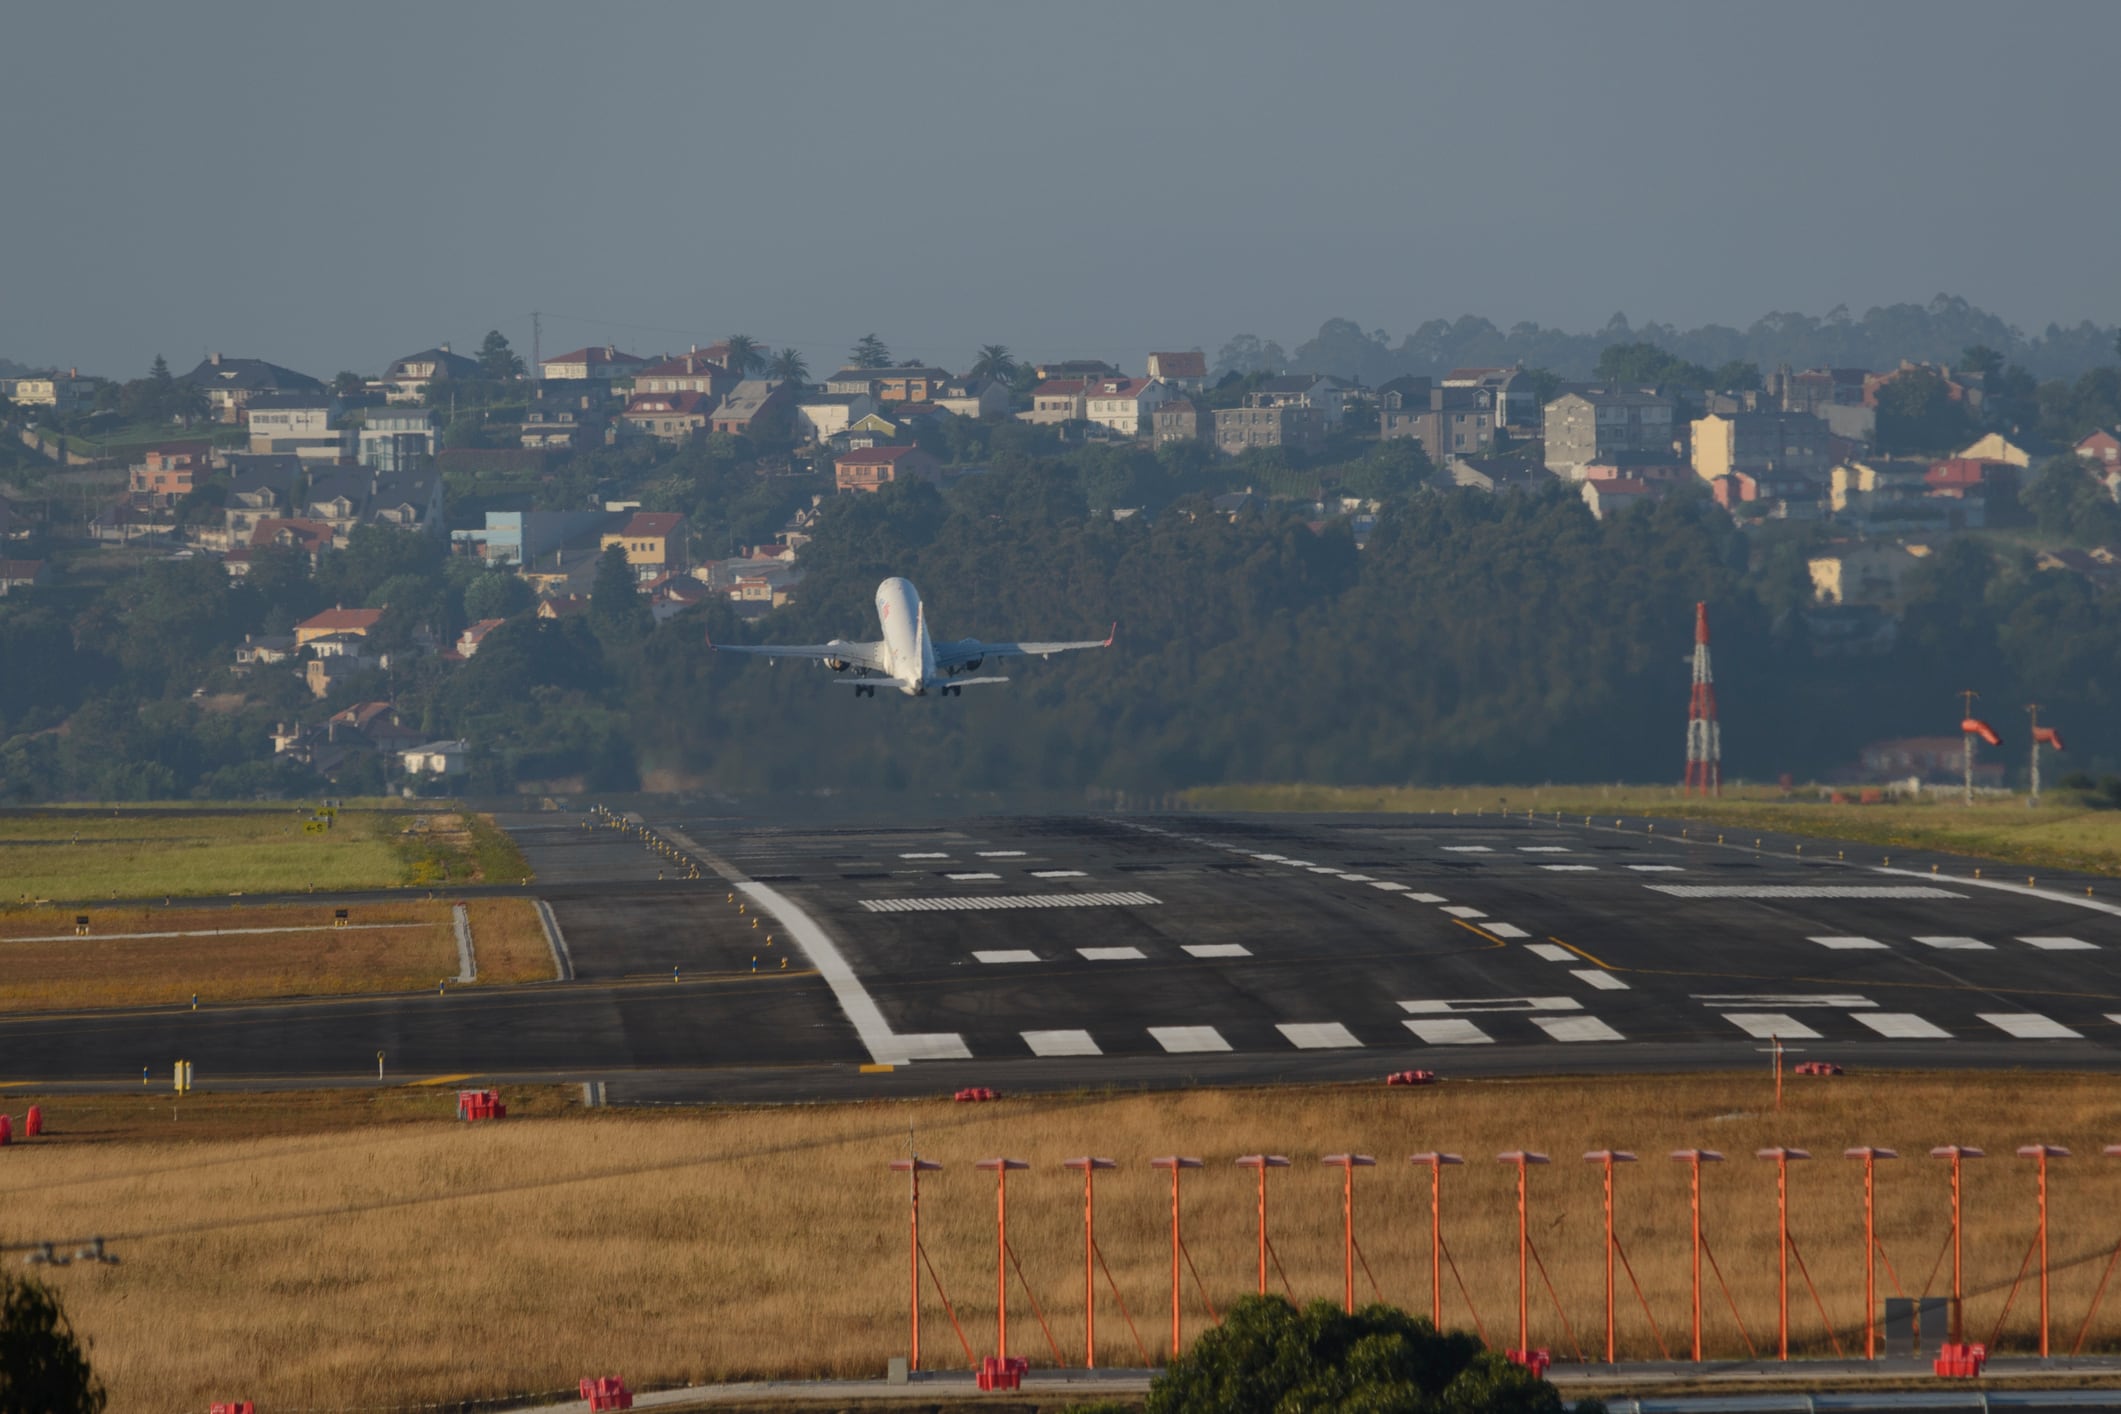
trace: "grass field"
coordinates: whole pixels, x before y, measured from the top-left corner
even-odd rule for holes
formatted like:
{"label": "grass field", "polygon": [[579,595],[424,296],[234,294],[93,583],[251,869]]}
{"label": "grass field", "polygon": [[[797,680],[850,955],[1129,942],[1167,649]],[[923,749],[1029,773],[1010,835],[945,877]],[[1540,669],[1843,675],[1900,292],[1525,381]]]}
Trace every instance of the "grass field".
{"label": "grass field", "polygon": [[[37,909],[0,914],[0,1011],[40,1011],[187,1004],[194,995],[204,1003],[280,997],[424,989],[458,974],[459,960],[449,904],[443,901],[355,905],[347,927],[334,927],[331,907],[325,904],[214,908],[97,908]],[[484,899],[467,903],[481,986],[543,981],[553,976],[550,951],[530,900]],[[72,919],[83,911],[91,922],[88,936],[75,936]]]}
{"label": "grass field", "polygon": [[1461,812],[1534,811],[1611,819],[1652,815],[1704,820],[1739,829],[1768,830],[1888,846],[1956,853],[2034,866],[2121,875],[2121,811],[2093,810],[2069,793],[2049,793],[2036,811],[2021,800],[1978,801],[1972,808],[1944,799],[1870,805],[1791,799],[1770,788],[1732,789],[1718,801],[1686,796],[1675,787],[1610,786],[1473,787],[1437,789],[1265,785],[1199,788],[1186,794],[1187,803],[1204,810]]}
{"label": "grass field", "polygon": [[511,840],[484,818],[441,811],[426,815],[355,810],[341,811],[329,831],[306,833],[311,806],[208,812],[84,809],[60,813],[0,814],[0,907],[41,899],[61,901],[217,894],[357,890],[403,885],[430,886],[479,881],[516,882],[531,872]]}
{"label": "grass field", "polygon": [[[106,1234],[124,1264],[52,1273],[111,1386],[117,1414],[241,1397],[303,1408],[389,1405],[562,1391],[586,1374],[622,1373],[636,1388],[764,1375],[876,1375],[905,1342],[905,1181],[885,1169],[909,1144],[947,1165],[923,1185],[923,1235],[974,1349],[992,1349],[995,1181],[973,1162],[1004,1152],[1034,1165],[1010,1179],[1010,1239],[1066,1360],[1081,1362],[1081,1180],[1059,1161],[1092,1151],[1122,1162],[1098,1181],[1099,1240],[1150,1355],[1168,1330],[1168,1180],[1144,1161],[1175,1150],[1206,1160],[1184,1183],[1187,1244],[1219,1308],[1254,1285],[1253,1176],[1231,1164],[1243,1152],[1286,1153],[1294,1166],[1270,1177],[1274,1244],[1299,1297],[1339,1296],[1341,1176],[1318,1159],[1345,1150],[1378,1157],[1355,1177],[1358,1243],[1385,1299],[1421,1310],[1428,1304],[1428,1177],[1404,1156],[1437,1146],[1467,1157],[1444,1176],[1446,1237],[1491,1339],[1514,1344],[1516,1245],[1513,1170],[1492,1156],[1525,1146],[1554,1158],[1530,1174],[1531,1231],[1574,1336],[1534,1282],[1531,1339],[1565,1356],[1603,1327],[1599,1172],[1577,1156],[1613,1144],[1643,1156],[1620,1173],[1620,1234],[1670,1349],[1682,1348],[1689,1300],[1686,1170],[1668,1151],[1705,1145],[1731,1158],[1706,1169],[1705,1229],[1754,1343],[1772,1342],[1775,1318],[1774,1169],[1750,1156],[1764,1144],[1803,1145],[1819,1158],[1792,1168],[1794,1232],[1844,1346],[1860,1336],[1861,1166],[1838,1157],[1846,1145],[1887,1144],[1907,1157],[1880,1165],[1878,1230],[1893,1273],[1911,1291],[1942,1291],[1948,1170],[1925,1151],[1941,1142],[1980,1144],[1994,1157],[1967,1166],[1967,1330],[1989,1337],[2033,1230],[2033,1168],[2010,1150],[2038,1140],[2076,1149],[2053,1168],[2055,1340],[2068,1349],[2117,1234],[2121,1167],[2096,1156],[2121,1133],[2121,1083],[2107,1077],[1870,1075],[1797,1083],[1778,1117],[1764,1076],[1447,1083],[1431,1091],[1352,1088],[1061,1097],[973,1106],[926,1102],[641,1114],[570,1109],[559,1090],[513,1096],[520,1114],[496,1125],[453,1126],[442,1089],[345,1096],[57,1098],[46,1103],[53,1136],[0,1158],[0,1235],[7,1243]],[[1744,1355],[1745,1340],[1709,1276],[1707,1339],[1712,1355]],[[930,1364],[964,1364],[949,1322],[931,1296],[923,1327]],[[1659,1347],[1622,1279],[1622,1356],[1655,1357]],[[1107,1364],[1143,1359],[1109,1297],[1098,1326]],[[1013,1346],[1042,1365],[1053,1362],[1037,1318],[1013,1297]],[[1831,1346],[1793,1270],[1799,1350],[1826,1354]],[[2002,1344],[2026,1349],[2037,1309],[2028,1289],[2015,1301]],[[2121,1345],[2120,1306],[2093,1327],[2093,1348]],[[1447,1271],[1447,1320],[1469,1320]],[[1189,1338],[1207,1318],[1188,1283]]]}

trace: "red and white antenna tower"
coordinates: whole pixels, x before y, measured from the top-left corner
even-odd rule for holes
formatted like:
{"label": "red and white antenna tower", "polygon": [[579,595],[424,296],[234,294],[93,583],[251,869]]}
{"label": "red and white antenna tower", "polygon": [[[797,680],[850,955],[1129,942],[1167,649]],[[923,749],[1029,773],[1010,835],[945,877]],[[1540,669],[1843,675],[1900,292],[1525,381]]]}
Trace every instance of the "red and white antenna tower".
{"label": "red and white antenna tower", "polygon": [[1720,796],[1720,732],[1711,664],[1709,631],[1705,602],[1698,602],[1697,607],[1692,674],[1692,686],[1687,733],[1686,790],[1706,796]]}

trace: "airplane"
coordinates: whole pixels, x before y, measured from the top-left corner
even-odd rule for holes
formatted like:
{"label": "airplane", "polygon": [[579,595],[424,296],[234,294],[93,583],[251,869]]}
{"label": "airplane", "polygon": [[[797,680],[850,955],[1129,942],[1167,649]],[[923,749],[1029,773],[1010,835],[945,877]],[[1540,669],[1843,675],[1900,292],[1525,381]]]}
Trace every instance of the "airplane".
{"label": "airplane", "polygon": [[906,696],[960,696],[964,686],[1004,683],[1007,676],[962,676],[977,672],[989,658],[1032,656],[1047,658],[1058,652],[1109,647],[1116,636],[1116,622],[1105,640],[1054,642],[988,642],[970,638],[939,644],[931,640],[918,590],[908,580],[894,576],[879,583],[874,602],[884,636],[877,642],[861,643],[835,639],[823,645],[715,645],[709,637],[706,645],[714,651],[817,661],[836,673],[853,673],[853,677],[839,679],[853,686],[857,696],[875,697],[878,687],[894,688]]}

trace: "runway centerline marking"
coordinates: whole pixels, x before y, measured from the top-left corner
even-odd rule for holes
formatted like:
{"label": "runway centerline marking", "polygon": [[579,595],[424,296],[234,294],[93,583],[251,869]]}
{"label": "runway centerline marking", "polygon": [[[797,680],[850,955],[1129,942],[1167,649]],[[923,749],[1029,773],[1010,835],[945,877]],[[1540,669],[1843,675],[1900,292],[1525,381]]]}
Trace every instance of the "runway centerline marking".
{"label": "runway centerline marking", "polygon": [[2082,1034],[2043,1015],[2032,1013],[1977,1013],[1977,1018],[2019,1039],[2082,1039]]}
{"label": "runway centerline marking", "polygon": [[1965,899],[1967,895],[1933,886],[1855,885],[1725,885],[1653,884],[1644,886],[1649,890],[1680,898],[1717,899]]}
{"label": "runway centerline marking", "polygon": [[1493,935],[1506,939],[1518,939],[1530,936],[1526,931],[1511,924],[1491,921],[1485,925],[1486,930]]}
{"label": "runway centerline marking", "polygon": [[1233,1048],[1213,1026],[1166,1026],[1148,1028],[1149,1033],[1167,1053],[1230,1052]]}
{"label": "runway centerline marking", "polygon": [[1043,1057],[1064,1056],[1094,1056],[1103,1054],[1101,1049],[1086,1030],[1030,1030],[1019,1033],[1034,1055]]}
{"label": "runway centerline marking", "polygon": [[1574,969],[1570,974],[1596,990],[1630,990],[1629,984],[1612,973],[1593,969]]}
{"label": "runway centerline marking", "polygon": [[1577,957],[1568,948],[1552,943],[1536,943],[1528,945],[1527,950],[1542,959],[1553,962],[1573,962]]}
{"label": "runway centerline marking", "polygon": [[1198,958],[1216,958],[1247,957],[1252,955],[1250,949],[1241,944],[1194,944],[1182,946],[1182,950],[1191,956]]}
{"label": "runway centerline marking", "polygon": [[1158,905],[1163,901],[1151,895],[1137,892],[1099,892],[1078,894],[1011,895],[927,897],[859,900],[860,906],[870,913],[896,913],[1044,909],[1055,908],[1124,907]]}
{"label": "runway centerline marking", "polygon": [[1426,1020],[1406,1020],[1403,1024],[1421,1040],[1432,1045],[1460,1045],[1493,1044],[1493,1039],[1472,1021],[1458,1018]]}
{"label": "runway centerline marking", "polygon": [[944,876],[951,881],[991,881],[1000,879],[999,873],[989,872],[952,872]]}
{"label": "runway centerline marking", "polygon": [[1078,955],[1089,961],[1109,961],[1146,960],[1146,955],[1140,948],[1131,946],[1111,946],[1107,947],[1080,947],[1076,949]]}
{"label": "runway centerline marking", "polygon": [[2038,949],[2052,951],[2071,951],[2098,950],[2097,945],[2074,937],[2062,936],[2022,936],[2017,940]]}
{"label": "runway centerline marking", "polygon": [[1406,895],[1410,901],[1431,905],[1442,904],[1447,901],[1445,896],[1429,893],[1414,892]]}
{"label": "runway centerline marking", "polygon": [[1831,950],[1887,950],[1887,944],[1868,937],[1856,936],[1815,936],[1807,940]]}
{"label": "runway centerline marking", "polygon": [[1504,940],[1488,932],[1477,925],[1462,919],[1454,918],[1451,922],[1487,940],[1491,947],[1498,948],[1507,946]]}
{"label": "runway centerline marking", "polygon": [[1919,1016],[1909,1013],[1869,1012],[1851,1012],[1854,1019],[1888,1039],[1950,1039],[1951,1033]]}
{"label": "runway centerline marking", "polygon": [[1567,996],[1523,996],[1465,999],[1435,999],[1403,1000],[1397,1004],[1407,1012],[1419,1015],[1450,1015],[1484,1013],[1582,1011],[1582,1003],[1575,998]]}
{"label": "runway centerline marking", "polygon": [[1361,1048],[1363,1044],[1343,1023],[1280,1023],[1275,1027],[1291,1044],[1301,1049]]}
{"label": "runway centerline marking", "polygon": [[1482,910],[1468,906],[1444,906],[1441,911],[1455,918],[1462,919],[1479,919],[1487,917],[1486,913]]}
{"label": "runway centerline marking", "polygon": [[1724,1018],[1754,1038],[1774,1040],[1820,1039],[1821,1033],[1786,1013],[1768,1012],[1723,1012]]}
{"label": "runway centerline marking", "polygon": [[1916,943],[1940,950],[1993,950],[1992,945],[1977,938],[1969,937],[1928,935],[1913,938]]}
{"label": "runway centerline marking", "polygon": [[1567,863],[1563,864],[1543,864],[1537,867],[1552,872],[1597,872],[1597,866],[1588,864]]}
{"label": "runway centerline marking", "polygon": [[1086,871],[1066,869],[1055,869],[1051,870],[1030,870],[1030,877],[1045,879],[1070,878],[1082,878],[1087,876]]}
{"label": "runway centerline marking", "polygon": [[1034,951],[1017,949],[1019,950],[977,950],[972,954],[975,959],[984,964],[1013,964],[1036,963],[1040,961],[1039,955]]}

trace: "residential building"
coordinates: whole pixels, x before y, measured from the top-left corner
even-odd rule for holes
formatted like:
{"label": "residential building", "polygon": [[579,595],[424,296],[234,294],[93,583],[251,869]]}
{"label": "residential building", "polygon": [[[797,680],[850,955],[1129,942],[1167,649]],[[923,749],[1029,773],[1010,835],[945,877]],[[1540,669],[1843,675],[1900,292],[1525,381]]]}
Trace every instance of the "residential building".
{"label": "residential building", "polygon": [[1163,383],[1150,379],[1126,378],[1106,378],[1089,381],[1084,390],[1085,419],[1129,438],[1140,438],[1150,431],[1149,417],[1156,408],[1171,398],[1172,392]]}
{"label": "residential building", "polygon": [[1902,600],[1907,578],[1925,557],[1901,545],[1875,542],[1856,542],[1810,558],[1808,568],[1817,602],[1836,604],[1864,604],[1896,609]]}
{"label": "residential building", "polygon": [[874,399],[879,390],[883,370],[879,369],[847,367],[836,371],[826,379],[823,388],[826,393],[836,395],[866,394]]}
{"label": "residential building", "polygon": [[211,470],[214,454],[211,444],[206,442],[179,442],[148,448],[139,462],[129,468],[129,489],[134,498],[156,506],[168,506],[192,493]]}
{"label": "residential building", "polygon": [[91,539],[103,543],[128,543],[168,536],[174,529],[174,515],[166,509],[158,509],[128,494],[117,498],[103,507],[89,523],[88,532]]}
{"label": "residential building", "polygon": [[1205,390],[1208,372],[1207,359],[1201,350],[1183,352],[1153,352],[1147,355],[1147,372],[1150,379],[1162,382],[1178,392],[1197,393]]}
{"label": "residential building", "polygon": [[2030,468],[2033,458],[2031,452],[1999,432],[1991,432],[1978,439],[1975,443],[1957,453],[1957,458],[2006,465],[2022,469]]}
{"label": "residential building", "polygon": [[1210,414],[1190,399],[1176,398],[1157,406],[1151,413],[1151,444],[1158,447],[1176,443],[1213,442],[1213,420]]}
{"label": "residential building", "polygon": [[296,644],[292,635],[277,635],[255,636],[246,633],[244,642],[234,649],[235,666],[242,669],[282,664],[291,661],[296,655]]}
{"label": "residential building", "polygon": [[485,560],[491,568],[508,564],[531,565],[574,540],[586,536],[607,522],[605,513],[594,510],[564,511],[488,511],[483,527],[456,531],[451,538]]}
{"label": "residential building", "polygon": [[2113,431],[2098,429],[2075,444],[2074,451],[2077,456],[2099,468],[2110,469],[2121,467],[2121,437],[2117,437]]}
{"label": "residential building", "polygon": [[772,437],[778,435],[788,422],[793,396],[786,383],[752,379],[746,379],[737,385],[711,416],[711,431],[728,434]]}
{"label": "residential building", "polygon": [[897,446],[879,446],[850,451],[835,458],[835,487],[842,492],[873,492],[890,483],[909,480],[941,481],[942,466],[935,457],[915,447]]}
{"label": "residential building", "polygon": [[309,477],[308,487],[301,500],[302,518],[329,525],[337,542],[342,545],[354,526],[359,523],[368,502],[373,472],[361,467],[327,467],[314,470]]}
{"label": "residential building", "polygon": [[33,375],[11,380],[10,399],[19,406],[51,408],[55,413],[71,412],[93,405],[98,392],[109,381],[99,377],[79,375],[77,368],[64,372]]}
{"label": "residential building", "polygon": [[584,347],[546,360],[540,365],[541,377],[547,380],[608,382],[629,378],[650,364],[650,360],[617,350],[613,345]]}
{"label": "residential building", "polygon": [[880,412],[871,411],[851,421],[845,429],[829,438],[829,444],[836,453],[866,448],[892,445],[900,440],[902,424]]}
{"label": "residential building", "polygon": [[334,462],[353,458],[356,445],[354,430],[341,425],[342,405],[330,392],[297,392],[285,393],[255,393],[247,399],[242,413],[249,435],[248,450],[254,454],[292,454],[306,461]]}
{"label": "residential building", "polygon": [[1456,368],[1444,376],[1439,385],[1447,390],[1478,389],[1487,391],[1498,427],[1537,431],[1541,422],[1541,409],[1536,392],[1521,365]]}
{"label": "residential building", "polygon": [[456,739],[430,742],[398,753],[401,766],[408,775],[444,778],[463,776],[468,769],[469,744],[465,741]]}
{"label": "residential building", "polygon": [[696,391],[636,394],[629,400],[621,417],[622,425],[637,434],[676,444],[687,442],[708,430],[712,414],[719,401],[713,395]]}
{"label": "residential building", "polygon": [[459,635],[455,645],[455,651],[459,657],[467,660],[475,656],[486,636],[506,621],[499,618],[487,618],[470,623]]}
{"label": "residential building", "polygon": [[602,441],[603,417],[590,411],[564,405],[542,406],[533,404],[526,411],[517,441],[522,448],[534,450],[573,450],[596,445]]}
{"label": "residential building", "polygon": [[1017,414],[1021,420],[1035,424],[1048,425],[1085,420],[1087,415],[1086,394],[1086,380],[1081,378],[1043,380],[1032,389],[1032,407],[1028,412]]}
{"label": "residential building", "polygon": [[440,473],[430,470],[392,473],[373,473],[364,521],[371,524],[419,531],[438,537],[444,532],[444,486]]}
{"label": "residential building", "polygon": [[1819,368],[1793,373],[1785,363],[1766,379],[1765,393],[1770,404],[1785,412],[1826,417],[1825,409],[1832,406],[1863,406],[1866,380],[1871,376],[1869,370],[1857,368]]}
{"label": "residential building", "polygon": [[427,410],[393,410],[369,409],[358,432],[358,460],[365,466],[381,472],[403,472],[423,470],[432,466],[438,446],[439,431],[437,414]]}
{"label": "residential building", "polygon": [[957,381],[945,369],[923,366],[873,370],[876,380],[876,398],[879,403],[907,402],[912,403],[930,402]]}
{"label": "residential building", "polygon": [[703,351],[696,344],[689,353],[644,366],[633,374],[633,390],[636,395],[694,393],[718,401],[741,382],[740,376],[728,367],[729,352],[726,345],[716,344]]}
{"label": "residential building", "polygon": [[1235,454],[1254,447],[1286,447],[1299,450],[1314,445],[1326,435],[1323,415],[1318,408],[1290,404],[1264,407],[1253,406],[1213,410],[1214,439],[1218,448],[1225,453]]}
{"label": "residential building", "polygon": [[1039,381],[1082,380],[1125,376],[1119,368],[1100,360],[1065,360],[1034,365],[1034,374]]}
{"label": "residential building", "polygon": [[535,615],[542,620],[559,620],[587,615],[590,600],[586,595],[564,594],[541,598]]}
{"label": "residential building", "polygon": [[1692,421],[1691,453],[1693,470],[1702,480],[1711,481],[1740,472],[1755,476],[1785,473],[1813,477],[1824,475],[1830,465],[1828,425],[1815,415],[1774,412],[1740,412],[1712,415]]}
{"label": "residential building", "polygon": [[628,564],[633,566],[639,579],[650,580],[669,570],[682,568],[686,562],[686,519],[681,513],[636,511],[622,527],[600,537],[599,550],[607,550],[614,545],[623,546]]}
{"label": "residential building", "polygon": [[1660,394],[1593,390],[1565,393],[1544,407],[1544,460],[1549,470],[1574,481],[1583,479],[1583,468],[1592,464],[1669,463],[1674,457],[1674,401]]}
{"label": "residential building", "polygon": [[1861,511],[1880,502],[1918,498],[1928,494],[1930,462],[1910,459],[1864,458],[1834,466],[1830,474],[1829,493],[1832,511],[1839,513],[1855,508]]}
{"label": "residential building", "polygon": [[854,420],[867,416],[874,410],[874,401],[867,392],[848,394],[810,394],[794,404],[792,415],[792,427],[795,437],[808,442],[824,442],[845,431]]}
{"label": "residential building", "polygon": [[1246,396],[1246,405],[1255,408],[1304,407],[1319,412],[1323,427],[1328,430],[1336,429],[1342,421],[1346,394],[1350,386],[1343,380],[1329,375],[1291,374],[1262,380]]}
{"label": "residential building", "polygon": [[302,553],[313,571],[322,552],[335,544],[333,527],[323,522],[301,518],[268,518],[259,521],[253,529],[248,548],[252,551],[275,546],[290,547]]}
{"label": "residential building", "polygon": [[380,385],[387,402],[394,404],[417,403],[427,396],[432,383],[478,379],[483,374],[477,359],[454,354],[447,342],[436,347],[395,360],[386,369],[383,375],[371,389]]}
{"label": "residential building", "polygon": [[1596,519],[1602,520],[1619,510],[1632,505],[1649,504],[1661,498],[1669,488],[1670,482],[1653,481],[1627,476],[1584,477],[1579,484],[1580,494]]}
{"label": "residential building", "polygon": [[998,380],[953,380],[932,401],[935,406],[954,415],[971,419],[999,419],[1008,416],[1012,405],[1011,388]]}
{"label": "residential building", "polygon": [[248,545],[254,528],[261,520],[289,515],[303,474],[299,458],[291,454],[232,454],[229,459],[232,475],[223,510],[223,535],[217,548],[225,550]]}
{"label": "residential building", "polygon": [[364,639],[375,627],[386,610],[378,608],[348,608],[336,605],[294,625],[294,635],[298,646],[305,646],[334,635],[349,635]]}
{"label": "residential building", "polygon": [[47,561],[40,559],[0,559],[0,597],[22,590],[43,586],[50,582],[50,573]]}
{"label": "residential building", "polygon": [[1897,368],[1884,372],[1866,374],[1863,385],[1863,404],[1869,407],[1876,408],[1880,390],[1902,377],[1920,371],[1932,373],[1940,379],[1949,401],[1962,404],[1971,412],[1978,414],[1984,401],[1980,375],[1956,373],[1947,365],[1937,365],[1903,359]]}
{"label": "residential building", "polygon": [[1441,467],[1450,456],[1489,457],[1496,449],[1500,427],[1497,390],[1484,386],[1445,386],[1420,377],[1402,377],[1378,387],[1376,394],[1380,439],[1409,438],[1419,441],[1432,463]]}
{"label": "residential building", "polygon": [[652,619],[658,623],[664,622],[714,597],[714,591],[705,583],[690,575],[667,573],[646,585],[648,605]]}
{"label": "residential building", "polygon": [[326,386],[316,379],[261,359],[233,358],[214,352],[184,376],[184,380],[200,386],[219,422],[241,424],[243,412],[253,398],[266,395],[288,393],[316,396],[326,393]]}
{"label": "residential building", "polygon": [[1541,489],[1555,484],[1555,477],[1540,464],[1516,458],[1475,457],[1452,455],[1445,459],[1441,469],[1454,487],[1475,489],[1493,493],[1507,491]]}

